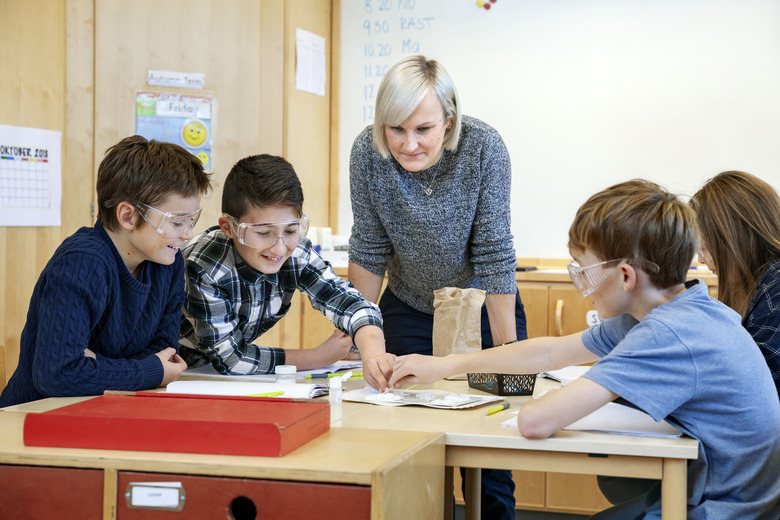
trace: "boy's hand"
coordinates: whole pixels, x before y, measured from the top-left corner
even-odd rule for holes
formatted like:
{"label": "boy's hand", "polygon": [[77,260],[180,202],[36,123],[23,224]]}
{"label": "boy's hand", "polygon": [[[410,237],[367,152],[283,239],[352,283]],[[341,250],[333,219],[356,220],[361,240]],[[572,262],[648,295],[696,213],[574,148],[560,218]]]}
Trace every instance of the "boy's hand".
{"label": "boy's hand", "polygon": [[173,347],[169,347],[155,354],[161,360],[164,370],[164,374],[161,386],[164,387],[168,384],[178,379],[180,375],[187,367],[186,362],[181,358]]}
{"label": "boy's hand", "polygon": [[388,353],[383,353],[363,361],[363,378],[370,386],[382,392],[386,391],[389,387],[388,383],[388,379],[393,373],[393,366],[396,359],[395,355]]}
{"label": "boy's hand", "polygon": [[446,376],[441,366],[445,358],[415,354],[401,356],[397,358],[393,368],[392,376],[389,381],[390,387],[396,387],[408,384],[426,384],[434,382]]}

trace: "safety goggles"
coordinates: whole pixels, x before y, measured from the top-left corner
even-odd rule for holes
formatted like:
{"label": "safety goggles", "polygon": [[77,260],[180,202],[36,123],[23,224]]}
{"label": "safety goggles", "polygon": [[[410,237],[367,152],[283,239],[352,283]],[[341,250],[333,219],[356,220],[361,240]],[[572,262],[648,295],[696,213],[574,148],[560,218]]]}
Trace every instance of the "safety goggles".
{"label": "safety goggles", "polygon": [[581,296],[586,297],[599,288],[608,278],[617,272],[611,268],[616,267],[619,263],[624,262],[641,266],[655,273],[659,272],[660,268],[657,264],[644,260],[640,260],[614,259],[585,267],[581,267],[577,262],[573,260],[568,264],[567,269],[574,284]]}
{"label": "safety goggles", "polygon": [[309,226],[309,218],[305,215],[299,219],[269,223],[242,223],[230,215],[223,214],[229,221],[239,243],[253,249],[268,249],[273,247],[281,238],[286,247],[296,247],[307,234]]}
{"label": "safety goggles", "polygon": [[162,211],[140,202],[132,202],[131,204],[135,207],[139,214],[157,233],[169,238],[178,238],[184,236],[194,228],[201,214],[202,208],[190,213],[180,213],[176,214]]}

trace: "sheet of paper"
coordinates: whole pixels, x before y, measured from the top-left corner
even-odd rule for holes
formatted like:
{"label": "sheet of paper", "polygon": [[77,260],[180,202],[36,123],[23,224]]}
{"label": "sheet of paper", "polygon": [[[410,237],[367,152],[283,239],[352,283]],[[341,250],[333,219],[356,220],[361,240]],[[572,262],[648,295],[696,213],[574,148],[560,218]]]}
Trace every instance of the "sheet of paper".
{"label": "sheet of paper", "polygon": [[578,365],[576,366],[570,366],[562,369],[549,371],[541,373],[540,376],[560,382],[563,386],[582,376],[590,369],[590,365]]}
{"label": "sheet of paper", "polygon": [[471,394],[462,394],[440,390],[410,390],[394,389],[388,392],[381,393],[370,387],[344,392],[343,397],[344,401],[362,402],[384,406],[392,406],[415,405],[446,409],[460,409],[478,406],[503,399],[503,397]]}
{"label": "sheet of paper", "polygon": [[647,414],[639,410],[616,403],[607,403],[607,404],[563,429],[570,430],[578,430],[648,436],[669,437],[680,437],[682,432],[665,421],[657,422]]}
{"label": "sheet of paper", "polygon": [[236,396],[247,396],[282,391],[283,395],[273,397],[289,398],[311,398],[328,394],[328,387],[324,385],[299,383],[287,384],[235,381],[202,381],[196,380],[176,381],[168,384],[166,391],[170,393],[205,395]]}
{"label": "sheet of paper", "polygon": [[313,93],[321,96],[325,96],[326,71],[325,38],[297,27],[296,32],[296,66],[295,87],[299,90]]}
{"label": "sheet of paper", "polygon": [[61,176],[61,132],[50,130],[4,125],[0,125],[0,226],[61,226],[61,216],[62,181]]}

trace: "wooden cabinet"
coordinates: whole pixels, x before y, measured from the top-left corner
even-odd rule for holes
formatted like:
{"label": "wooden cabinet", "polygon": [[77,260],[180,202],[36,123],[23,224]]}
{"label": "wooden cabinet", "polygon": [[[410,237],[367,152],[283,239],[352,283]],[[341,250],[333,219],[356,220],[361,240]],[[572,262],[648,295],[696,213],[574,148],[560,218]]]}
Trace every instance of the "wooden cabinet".
{"label": "wooden cabinet", "polygon": [[[334,428],[282,457],[260,457],[133,451],[31,447],[23,444],[23,428],[26,415],[71,404],[83,398],[55,398],[28,403],[0,412],[0,518],[28,519],[55,518],[93,519],[172,518],[369,518],[377,520],[404,520],[410,518],[442,518],[445,506],[444,497],[445,436],[441,433]],[[181,482],[184,489],[186,514],[128,507],[125,496],[128,482]],[[253,506],[258,514],[243,516]],[[213,438],[203,442],[219,442]]]}
{"label": "wooden cabinet", "polygon": [[35,520],[47,518],[62,518],[90,520],[103,517],[103,474],[100,470],[51,467],[40,467],[21,465],[0,465],[0,517],[18,520]]}
{"label": "wooden cabinet", "polygon": [[[371,519],[371,487],[361,486],[305,482],[246,479],[218,477],[128,472],[119,472],[118,479],[117,520],[161,520],[179,518],[211,520],[221,518],[232,518],[237,520],[257,518],[282,518],[292,520],[309,520],[322,517],[324,511],[329,518],[346,520]],[[130,497],[134,486],[152,486],[160,482],[173,483],[184,492],[180,511],[152,509],[135,504]]]}
{"label": "wooden cabinet", "polygon": [[[575,333],[583,330],[593,323],[596,312],[591,299],[582,297],[570,281],[567,274],[553,273],[527,272],[518,274],[518,289],[525,308],[529,338],[548,336],[561,336]],[[598,488],[595,476],[589,475],[513,471],[513,478],[516,484],[515,494],[518,508],[586,514],[592,514],[610,506]]]}

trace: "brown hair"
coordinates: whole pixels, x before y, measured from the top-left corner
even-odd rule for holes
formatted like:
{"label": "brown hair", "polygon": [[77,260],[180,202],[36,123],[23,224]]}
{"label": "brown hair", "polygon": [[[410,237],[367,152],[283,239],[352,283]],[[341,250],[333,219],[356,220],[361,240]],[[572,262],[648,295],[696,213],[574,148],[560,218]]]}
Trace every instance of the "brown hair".
{"label": "brown hair", "polygon": [[[121,201],[139,202],[153,207],[170,194],[175,193],[187,197],[206,194],[211,188],[209,174],[205,172],[201,161],[187,150],[176,144],[147,139],[138,135],[125,138],[108,149],[98,169],[97,184],[98,218],[106,229],[113,230],[119,227],[113,207]],[[137,225],[141,226],[144,220],[138,219]]]}
{"label": "brown hair", "polygon": [[780,199],[776,191],[766,182],[750,174],[739,171],[725,171],[710,179],[691,199],[690,204],[696,214],[703,245],[711,256],[718,276],[718,299],[744,316],[763,273],[771,261],[780,258]]}
{"label": "brown hair", "polygon": [[[569,248],[581,251],[589,250],[604,261],[618,259],[637,260],[637,266],[647,271],[652,284],[661,289],[685,282],[686,276],[697,247],[695,227],[695,217],[690,207],[663,187],[646,180],[636,179],[615,185],[592,196],[579,208],[569,231]],[[658,272],[652,272],[641,264],[641,260],[653,262],[661,268]]]}
{"label": "brown hair", "polygon": [[298,213],[299,217],[303,215],[302,210],[304,198],[300,181],[292,165],[282,157],[263,154],[246,157],[238,161],[231,169],[225,181],[222,196],[222,212],[240,219],[254,207],[263,208],[277,204],[294,208]]}

